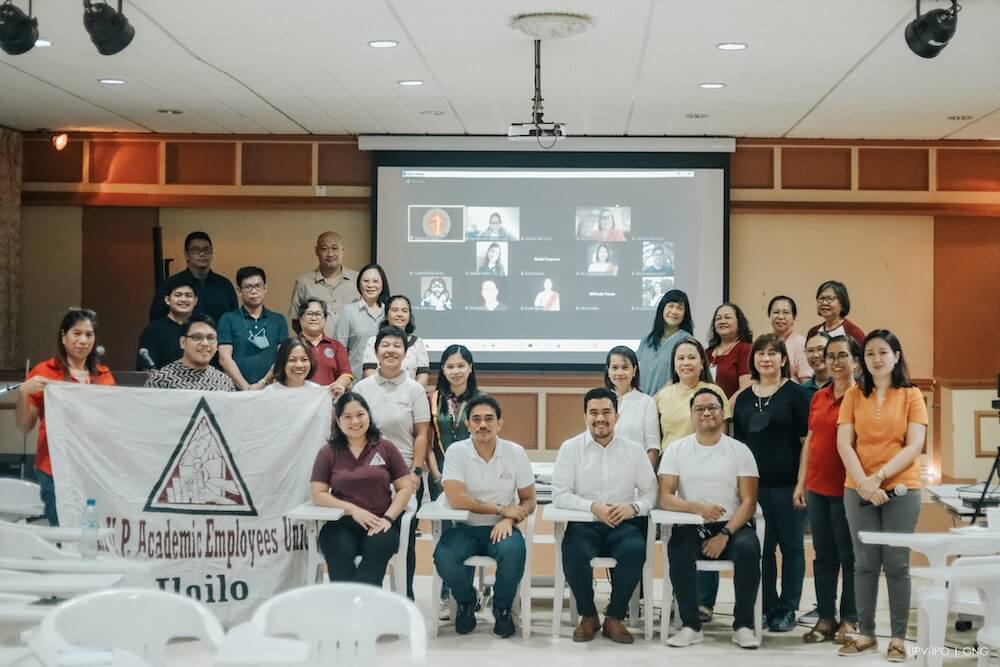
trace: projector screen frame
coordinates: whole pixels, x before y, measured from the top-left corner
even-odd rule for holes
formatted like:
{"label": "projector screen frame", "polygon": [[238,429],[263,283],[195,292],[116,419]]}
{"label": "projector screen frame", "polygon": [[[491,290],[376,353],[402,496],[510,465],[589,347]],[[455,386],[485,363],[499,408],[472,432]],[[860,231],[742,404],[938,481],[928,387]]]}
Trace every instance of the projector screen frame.
{"label": "projector screen frame", "polygon": [[[380,167],[478,168],[632,169],[720,169],[723,176],[723,302],[729,301],[730,251],[730,154],[723,152],[603,152],[448,151],[380,150],[371,152],[371,181],[370,230],[372,262],[378,262],[378,174]],[[476,362],[477,370],[509,372],[573,372],[590,373],[603,370],[603,364],[569,363],[540,364],[515,362]],[[431,369],[438,370],[440,360],[430,359]]]}

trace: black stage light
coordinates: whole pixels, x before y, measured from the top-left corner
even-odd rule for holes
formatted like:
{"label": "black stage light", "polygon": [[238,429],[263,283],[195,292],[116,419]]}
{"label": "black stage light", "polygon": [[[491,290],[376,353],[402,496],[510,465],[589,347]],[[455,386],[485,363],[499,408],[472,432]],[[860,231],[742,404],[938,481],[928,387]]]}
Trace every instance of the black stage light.
{"label": "black stage light", "polygon": [[113,55],[125,49],[130,43],[134,37],[134,29],[122,12],[122,0],[118,0],[118,10],[116,11],[105,2],[94,3],[90,0],[83,0],[85,11],[83,18],[84,25],[98,51],[103,55]]}
{"label": "black stage light", "polygon": [[957,15],[961,8],[956,0],[952,0],[952,6],[948,9],[934,9],[921,16],[920,11],[920,1],[916,1],[917,18],[908,24],[905,30],[905,38],[908,46],[913,53],[924,58],[934,58],[945,48],[956,32],[957,24]]}
{"label": "black stage light", "polygon": [[36,18],[31,17],[31,4],[29,0],[29,10],[27,15],[10,0],[5,0],[0,6],[0,48],[9,55],[20,55],[30,50],[34,45],[39,35]]}

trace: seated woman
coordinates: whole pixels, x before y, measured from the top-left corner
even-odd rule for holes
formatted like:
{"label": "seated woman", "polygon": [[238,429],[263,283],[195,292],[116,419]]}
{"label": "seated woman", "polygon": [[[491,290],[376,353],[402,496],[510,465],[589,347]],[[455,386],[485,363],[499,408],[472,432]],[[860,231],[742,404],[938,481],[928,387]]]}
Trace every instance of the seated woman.
{"label": "seated woman", "polygon": [[[310,485],[311,500],[316,505],[343,509],[345,513],[341,520],[327,522],[319,533],[318,542],[326,561],[330,581],[358,582],[381,586],[388,562],[398,549],[400,536],[399,520],[411,497],[410,471],[395,445],[383,438],[371,418],[369,407],[363,396],[348,391],[335,402],[338,431],[318,453],[314,463]],[[390,492],[390,484],[396,489],[394,497]],[[355,566],[358,555],[362,560]]]}
{"label": "seated woman", "polygon": [[266,390],[285,389],[291,389],[305,387],[316,387],[321,386],[311,380],[315,372],[312,356],[307,343],[298,337],[292,337],[280,342],[275,353],[274,372],[274,382],[267,386]]}

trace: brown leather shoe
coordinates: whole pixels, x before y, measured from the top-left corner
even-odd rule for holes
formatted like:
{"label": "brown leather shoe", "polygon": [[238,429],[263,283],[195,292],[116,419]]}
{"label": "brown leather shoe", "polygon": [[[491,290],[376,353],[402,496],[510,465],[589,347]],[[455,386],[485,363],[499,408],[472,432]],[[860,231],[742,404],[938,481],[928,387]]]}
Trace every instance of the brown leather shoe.
{"label": "brown leather shoe", "polygon": [[601,627],[600,621],[597,616],[583,616],[576,627],[573,632],[573,642],[584,642],[591,641]]}
{"label": "brown leather shoe", "polygon": [[610,616],[606,616],[602,628],[602,635],[617,643],[627,644],[631,644],[634,640],[633,636],[623,623],[622,620]]}

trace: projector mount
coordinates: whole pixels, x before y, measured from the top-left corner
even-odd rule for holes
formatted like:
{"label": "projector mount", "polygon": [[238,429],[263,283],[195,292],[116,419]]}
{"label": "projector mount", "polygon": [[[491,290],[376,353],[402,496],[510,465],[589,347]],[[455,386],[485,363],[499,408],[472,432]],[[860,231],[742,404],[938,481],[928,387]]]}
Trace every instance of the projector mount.
{"label": "projector mount", "polygon": [[[508,138],[515,141],[526,140],[535,140],[541,149],[551,149],[555,143],[566,136],[565,124],[556,122],[546,122],[543,117],[543,99],[541,93],[541,66],[540,62],[541,40],[534,39],[534,93],[532,111],[532,121],[525,123],[512,123],[508,128]],[[542,142],[543,138],[552,140],[547,145]]]}

